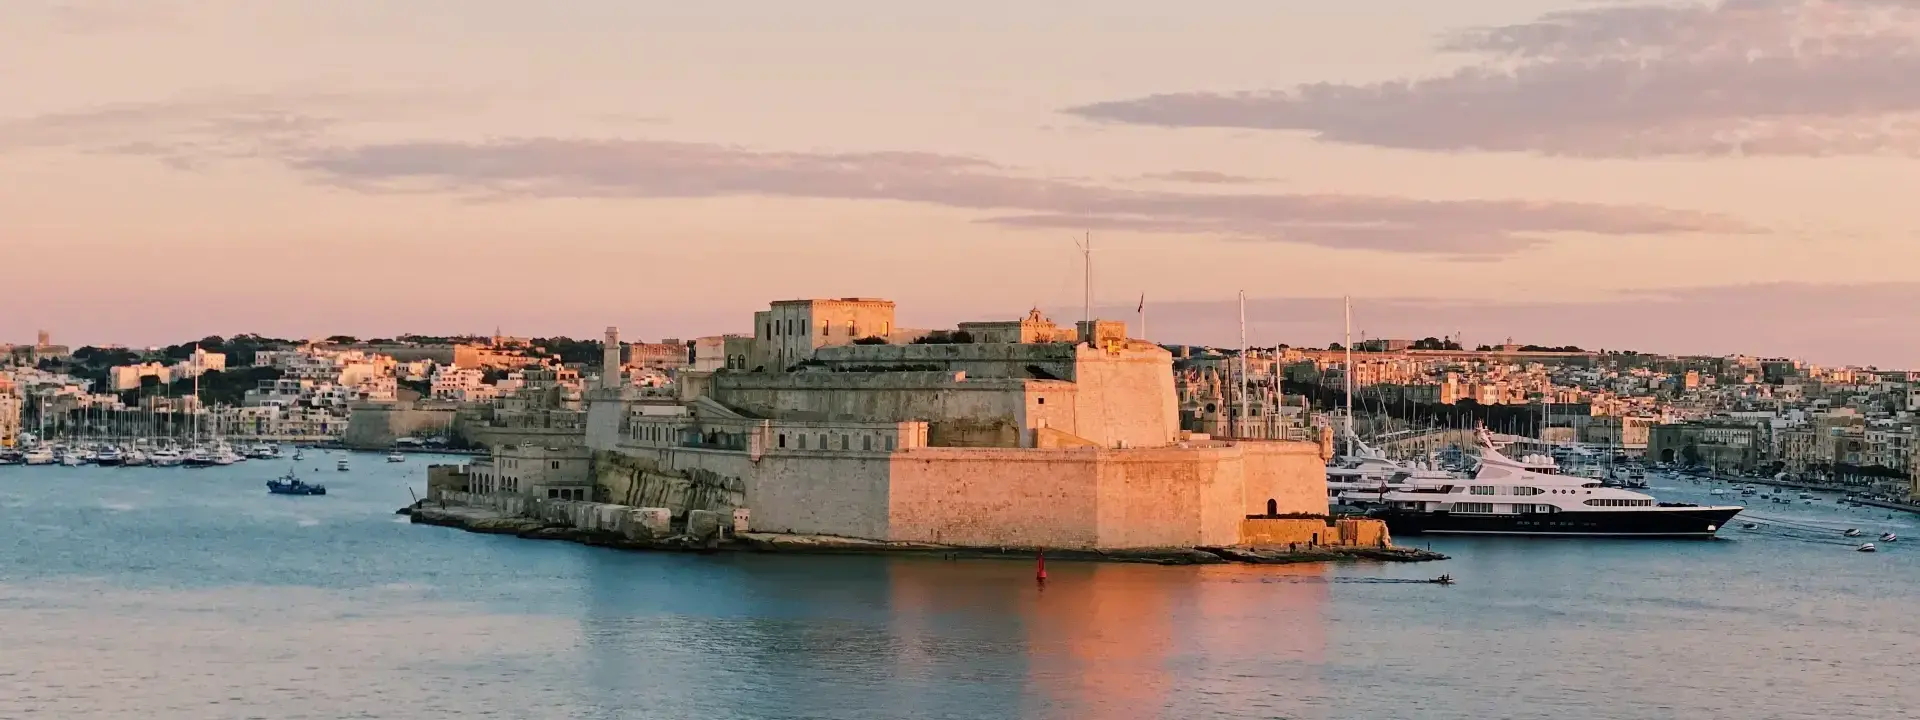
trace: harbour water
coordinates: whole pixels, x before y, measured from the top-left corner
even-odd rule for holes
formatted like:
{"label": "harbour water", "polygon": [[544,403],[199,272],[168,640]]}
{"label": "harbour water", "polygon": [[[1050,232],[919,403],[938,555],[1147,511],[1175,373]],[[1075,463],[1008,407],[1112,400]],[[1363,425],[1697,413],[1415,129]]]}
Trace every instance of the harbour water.
{"label": "harbour water", "polygon": [[[286,460],[201,469],[0,467],[0,717],[299,718],[1437,718],[1894,718],[1920,707],[1920,521],[1888,510],[1758,502],[1715,542],[1432,539],[1452,561],[1403,565],[1165,567],[1052,563],[1044,588],[1026,563],[864,557],[638,554],[409,525],[391,512],[422,490],[428,455],[388,464],[378,455],[354,455],[350,473],[332,470],[339,453],[309,452],[300,473],[330,486],[327,497],[268,496],[262,483],[286,471]],[[1708,502],[1704,488],[1658,479],[1652,492],[1667,500]],[[1852,548],[1891,529],[1903,538],[1869,555]],[[1416,582],[1445,572],[1460,582],[1451,588]],[[1849,526],[1866,532],[1858,541],[1839,536]]]}

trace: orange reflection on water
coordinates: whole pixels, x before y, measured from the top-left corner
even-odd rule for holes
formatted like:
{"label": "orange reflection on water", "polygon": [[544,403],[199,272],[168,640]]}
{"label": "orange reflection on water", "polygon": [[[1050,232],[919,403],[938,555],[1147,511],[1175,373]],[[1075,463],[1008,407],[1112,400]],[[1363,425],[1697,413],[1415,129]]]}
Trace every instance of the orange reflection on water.
{"label": "orange reflection on water", "polygon": [[[1025,647],[1028,698],[1021,705],[1033,716],[1118,720],[1169,717],[1170,708],[1191,709],[1217,703],[1271,707],[1288,695],[1319,694],[1318,668],[1326,653],[1324,609],[1328,596],[1327,569],[1321,565],[1176,567],[1094,563],[1054,563],[1044,584],[1035,582],[1033,566],[1022,562],[970,562],[898,562],[890,567],[896,637],[913,638],[928,632],[926,616],[901,609],[917,608],[932,612],[985,609],[1016,615]],[[903,667],[929,670],[934,660],[909,649],[898,659]]]}

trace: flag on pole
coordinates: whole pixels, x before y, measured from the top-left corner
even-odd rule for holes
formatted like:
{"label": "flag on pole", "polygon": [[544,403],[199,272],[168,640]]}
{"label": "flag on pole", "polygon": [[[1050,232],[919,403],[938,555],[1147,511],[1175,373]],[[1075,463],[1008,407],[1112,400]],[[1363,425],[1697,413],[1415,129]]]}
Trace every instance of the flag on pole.
{"label": "flag on pole", "polygon": [[1136,312],[1144,312],[1144,293],[1142,293]]}

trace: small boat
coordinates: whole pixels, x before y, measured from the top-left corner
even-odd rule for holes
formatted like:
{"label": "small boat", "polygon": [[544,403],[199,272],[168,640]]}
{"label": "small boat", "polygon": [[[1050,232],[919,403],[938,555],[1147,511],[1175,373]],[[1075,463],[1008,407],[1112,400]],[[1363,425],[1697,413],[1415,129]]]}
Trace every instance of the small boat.
{"label": "small boat", "polygon": [[303,495],[310,496],[327,494],[324,485],[306,483],[296,477],[291,470],[286,475],[276,480],[269,480],[266,484],[270,494],[297,495]]}
{"label": "small boat", "polygon": [[336,462],[336,470],[340,472],[345,472],[349,471],[349,465],[347,459],[342,458]]}
{"label": "small boat", "polygon": [[1869,542],[1859,546],[1856,550],[1859,552],[1877,552],[1877,548],[1873,543]]}
{"label": "small boat", "polygon": [[292,456],[292,460],[298,461],[304,459],[304,455],[302,451],[297,448]]}
{"label": "small boat", "polygon": [[1450,574],[1444,574],[1428,582],[1443,585],[1449,585],[1454,584],[1454,580]]}
{"label": "small boat", "polygon": [[1846,537],[1858,537],[1862,535],[1862,532],[1858,529],[1848,529],[1842,534]]}
{"label": "small boat", "polygon": [[22,462],[26,465],[50,465],[58,461],[55,454],[50,447],[42,445],[23,452],[21,456]]}
{"label": "small boat", "polygon": [[390,463],[396,463],[405,462],[406,458],[405,455],[397,451],[386,454],[386,461]]}
{"label": "small boat", "polygon": [[107,447],[98,451],[95,455],[94,460],[95,464],[105,467],[119,466],[124,463],[125,457],[119,449],[111,447]]}
{"label": "small boat", "polygon": [[1897,541],[1897,536],[1891,532],[1886,532],[1880,538],[1880,542],[1893,542]]}
{"label": "small boat", "polygon": [[124,466],[135,467],[145,466],[150,464],[151,458],[145,453],[137,449],[125,451],[123,463]]}
{"label": "small boat", "polygon": [[233,465],[246,459],[243,455],[237,452],[229,445],[223,442],[218,442],[208,454],[208,458],[212,465],[223,466]]}

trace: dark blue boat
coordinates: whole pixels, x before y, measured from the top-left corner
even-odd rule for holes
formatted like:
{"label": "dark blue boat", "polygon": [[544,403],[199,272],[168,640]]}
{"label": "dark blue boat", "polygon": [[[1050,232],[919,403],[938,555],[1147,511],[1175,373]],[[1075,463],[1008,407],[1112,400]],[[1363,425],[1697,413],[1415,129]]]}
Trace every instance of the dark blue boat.
{"label": "dark blue boat", "polygon": [[291,470],[289,473],[281,478],[269,481],[266,484],[270,494],[299,495],[326,495],[326,489],[324,485],[306,483],[295,476]]}

